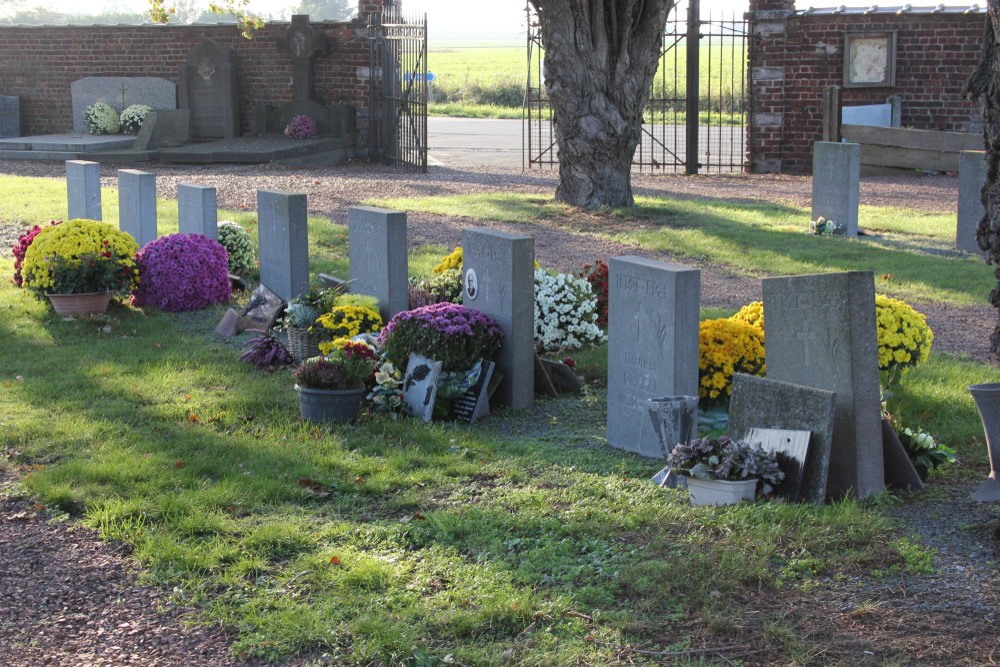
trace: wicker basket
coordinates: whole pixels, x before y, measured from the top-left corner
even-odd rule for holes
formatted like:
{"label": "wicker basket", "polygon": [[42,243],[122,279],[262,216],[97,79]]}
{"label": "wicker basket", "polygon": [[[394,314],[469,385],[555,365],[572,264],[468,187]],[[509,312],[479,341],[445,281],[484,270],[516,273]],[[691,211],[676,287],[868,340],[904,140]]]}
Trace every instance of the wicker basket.
{"label": "wicker basket", "polygon": [[298,363],[306,359],[320,355],[319,344],[319,340],[314,336],[305,328],[288,328],[287,333],[288,345],[288,349],[294,361]]}

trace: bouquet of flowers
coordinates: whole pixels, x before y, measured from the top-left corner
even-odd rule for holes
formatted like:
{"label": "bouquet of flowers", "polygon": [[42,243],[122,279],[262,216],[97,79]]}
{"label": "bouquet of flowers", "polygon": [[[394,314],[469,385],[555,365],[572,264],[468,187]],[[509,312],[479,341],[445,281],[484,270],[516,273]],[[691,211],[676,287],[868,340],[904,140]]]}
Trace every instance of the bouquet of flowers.
{"label": "bouquet of flowers", "polygon": [[85,108],[83,115],[83,120],[90,134],[99,135],[115,134],[119,132],[120,126],[120,118],[118,112],[105,102],[99,101]]}
{"label": "bouquet of flowers", "polygon": [[307,139],[317,136],[318,132],[318,128],[314,119],[306,115],[295,115],[286,127],[284,131],[285,136],[296,139]]}
{"label": "bouquet of flowers", "polygon": [[369,307],[361,306],[344,305],[335,307],[329,312],[322,315],[316,320],[319,334],[327,338],[318,344],[320,349],[326,355],[339,346],[339,341],[343,339],[350,339],[361,334],[372,333],[378,333],[382,328],[383,322],[379,312]]}
{"label": "bouquet of flowers", "polygon": [[120,129],[122,133],[132,135],[137,135],[140,130],[146,116],[153,109],[149,106],[140,104],[134,104],[125,108],[122,112],[120,118]]}

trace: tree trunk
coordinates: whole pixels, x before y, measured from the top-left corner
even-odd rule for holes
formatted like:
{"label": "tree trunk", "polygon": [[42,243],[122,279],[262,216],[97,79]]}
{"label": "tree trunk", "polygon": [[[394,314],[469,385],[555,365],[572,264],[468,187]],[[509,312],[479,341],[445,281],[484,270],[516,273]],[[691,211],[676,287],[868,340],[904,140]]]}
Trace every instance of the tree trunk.
{"label": "tree trunk", "polygon": [[[994,273],[1000,282],[1000,40],[1000,0],[989,0],[981,63],[966,85],[966,93],[983,104],[983,116],[984,136],[987,153],[987,178],[980,196],[986,211],[977,230],[977,243],[987,253],[986,262],[998,266]],[[991,350],[1000,361],[1000,319],[991,336]],[[989,298],[991,305],[1000,309],[1000,284],[992,290]]]}
{"label": "tree trunk", "polygon": [[556,199],[574,205],[589,208],[634,205],[630,176],[632,158],[641,136],[642,113],[648,101],[652,79],[657,69],[666,19],[675,0],[531,0],[539,14],[545,58],[544,63],[545,83],[553,110],[560,165]]}

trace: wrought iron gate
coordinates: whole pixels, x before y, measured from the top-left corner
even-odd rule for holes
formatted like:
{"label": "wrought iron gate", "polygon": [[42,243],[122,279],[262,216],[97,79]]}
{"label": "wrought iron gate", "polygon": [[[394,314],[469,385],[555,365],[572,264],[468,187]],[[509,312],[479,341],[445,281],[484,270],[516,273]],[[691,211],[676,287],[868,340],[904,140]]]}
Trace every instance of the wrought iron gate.
{"label": "wrought iron gate", "polygon": [[427,109],[428,93],[427,70],[427,14],[418,19],[403,16],[398,7],[387,5],[380,14],[371,14],[369,20],[369,63],[370,67],[369,146],[372,155],[405,171],[427,172]]}
{"label": "wrought iron gate", "polygon": [[[666,23],[658,70],[652,84],[650,98],[644,114],[642,135],[633,158],[633,166],[642,171],[669,173],[739,172],[744,170],[748,89],[747,70],[747,29],[745,21],[736,15],[701,18],[699,0],[680,0]],[[527,79],[523,111],[523,151],[525,168],[547,168],[559,163],[552,119],[553,113],[544,87],[542,39],[538,18],[529,2],[527,6]]]}

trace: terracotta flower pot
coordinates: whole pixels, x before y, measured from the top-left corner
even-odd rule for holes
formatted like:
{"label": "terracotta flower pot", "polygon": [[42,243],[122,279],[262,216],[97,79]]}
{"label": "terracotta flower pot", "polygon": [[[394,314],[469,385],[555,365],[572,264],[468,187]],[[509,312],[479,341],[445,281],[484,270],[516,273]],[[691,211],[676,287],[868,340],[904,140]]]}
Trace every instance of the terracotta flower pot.
{"label": "terracotta flower pot", "polygon": [[65,316],[85,314],[100,314],[106,312],[111,298],[111,292],[95,292],[91,293],[63,294],[46,294],[56,313],[61,316]]}

